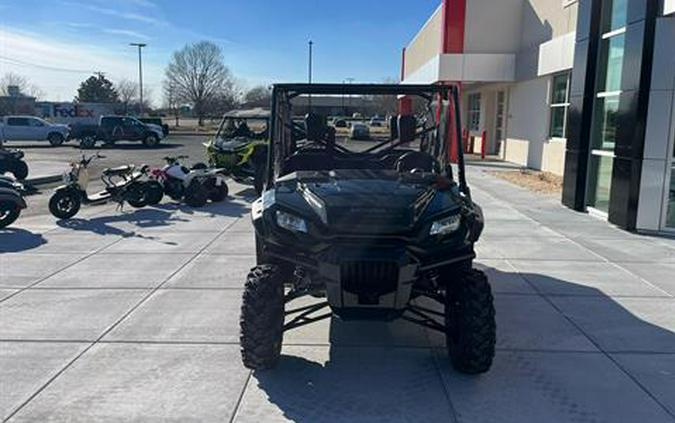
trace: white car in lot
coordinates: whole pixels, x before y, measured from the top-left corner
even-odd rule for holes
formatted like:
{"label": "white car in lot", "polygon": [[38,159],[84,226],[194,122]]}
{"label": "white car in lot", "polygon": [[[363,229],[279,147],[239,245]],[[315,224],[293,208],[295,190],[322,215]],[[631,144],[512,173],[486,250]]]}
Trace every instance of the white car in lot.
{"label": "white car in lot", "polygon": [[62,124],[54,124],[34,116],[5,116],[0,118],[0,141],[48,141],[52,146],[56,146],[60,145],[68,139],[69,131],[69,126]]}

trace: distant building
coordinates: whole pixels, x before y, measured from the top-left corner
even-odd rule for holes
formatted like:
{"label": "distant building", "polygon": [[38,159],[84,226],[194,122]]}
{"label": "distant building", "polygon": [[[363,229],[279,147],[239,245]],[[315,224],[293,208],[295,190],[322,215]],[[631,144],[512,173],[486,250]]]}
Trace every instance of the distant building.
{"label": "distant building", "polygon": [[0,96],[0,115],[14,115],[12,114],[30,115],[34,114],[35,104],[36,98],[21,94],[19,86],[8,86],[7,88],[8,96]]}

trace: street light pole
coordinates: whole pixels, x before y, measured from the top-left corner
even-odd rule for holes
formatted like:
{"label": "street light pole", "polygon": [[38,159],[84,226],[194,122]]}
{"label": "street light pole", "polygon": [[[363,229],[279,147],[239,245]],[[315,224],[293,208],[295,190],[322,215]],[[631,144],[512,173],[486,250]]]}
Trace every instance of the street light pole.
{"label": "street light pole", "polygon": [[143,111],[144,106],[143,99],[143,85],[142,62],[142,48],[148,45],[144,43],[130,43],[130,46],[138,47],[138,52],[139,74],[139,92],[140,98],[139,111],[141,116],[143,115],[144,109]]}
{"label": "street light pole", "polygon": [[[309,48],[308,63],[308,80],[309,84],[312,84],[313,60],[313,44],[314,44],[312,40],[309,40],[308,44]],[[312,107],[311,98],[311,94],[309,94],[308,99],[308,108],[311,113],[311,105]]]}

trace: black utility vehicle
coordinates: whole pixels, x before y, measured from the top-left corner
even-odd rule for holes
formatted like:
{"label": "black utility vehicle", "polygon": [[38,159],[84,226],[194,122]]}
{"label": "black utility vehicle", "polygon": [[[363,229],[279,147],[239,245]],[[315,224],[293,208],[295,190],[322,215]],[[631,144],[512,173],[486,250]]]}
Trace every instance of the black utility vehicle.
{"label": "black utility vehicle", "polygon": [[[484,273],[473,268],[474,245],[483,230],[483,215],[480,207],[472,201],[465,177],[461,140],[458,96],[456,87],[432,85],[375,85],[281,84],[274,87],[267,175],[264,194],[252,206],[252,218],[256,233],[257,265],[249,274],[246,282],[240,320],[240,340],[243,363],[251,369],[273,368],[280,356],[283,332],[334,315],[342,319],[404,319],[444,333],[450,357],[455,368],[466,373],[481,373],[490,369],[495,349],[495,314],[490,286]],[[292,99],[306,95],[410,95],[426,107],[419,116],[399,116],[392,140],[361,148],[337,142],[335,129],[326,125],[325,118],[311,114],[306,116],[304,137],[298,139],[293,121]],[[304,296],[319,298],[317,304],[292,309],[287,303]],[[456,140],[457,166],[450,164],[450,139]],[[330,312],[317,315],[326,306]]]}
{"label": "black utility vehicle", "polygon": [[83,148],[93,148],[97,142],[101,142],[107,145],[112,145],[119,141],[140,141],[147,147],[156,147],[164,137],[164,133],[162,127],[151,123],[144,123],[137,119],[132,117],[122,116],[102,116],[98,125],[72,125],[70,137],[80,140],[80,146]]}

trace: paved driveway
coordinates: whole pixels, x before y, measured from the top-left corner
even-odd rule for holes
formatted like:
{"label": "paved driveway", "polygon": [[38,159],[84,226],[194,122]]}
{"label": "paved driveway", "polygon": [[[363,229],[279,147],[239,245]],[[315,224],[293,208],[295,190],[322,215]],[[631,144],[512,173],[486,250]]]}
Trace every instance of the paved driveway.
{"label": "paved driveway", "polygon": [[497,298],[498,351],[492,372],[475,378],[458,374],[449,367],[441,337],[408,323],[348,323],[328,320],[287,333],[281,364],[274,372],[250,373],[240,364],[237,340],[239,305],[245,275],[254,262],[254,246],[245,197],[196,211],[169,205],[120,214],[110,208],[87,208],[81,218],[59,226],[50,216],[25,217],[14,229],[0,231],[0,376],[0,416],[13,421],[194,421],[407,422],[675,422],[675,242],[627,234],[592,218],[563,209],[556,200],[534,195],[472,168],[473,193],[484,208],[487,220],[486,234],[478,246],[479,265],[488,271]]}

